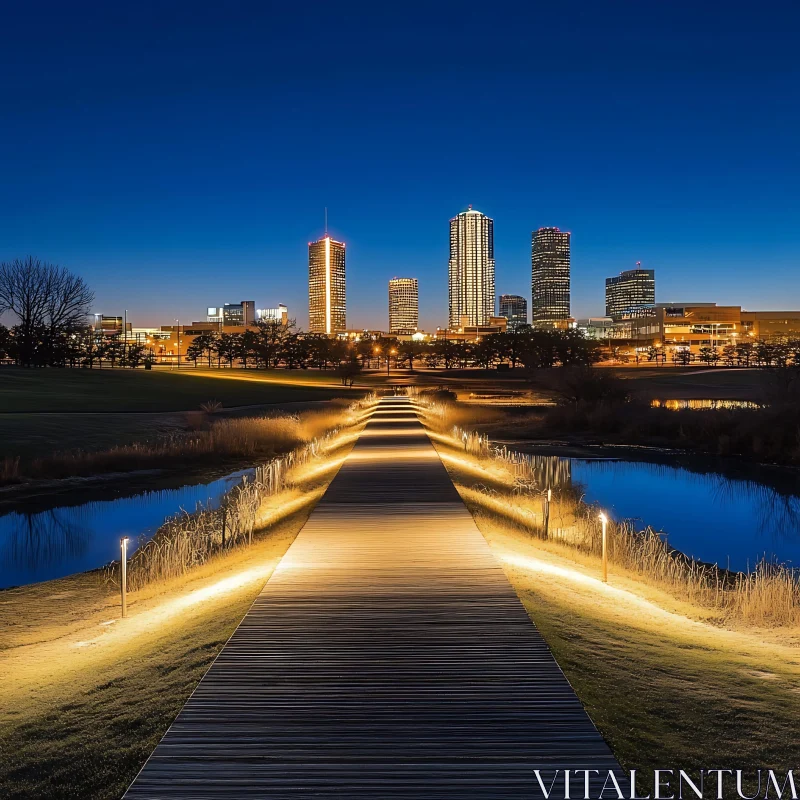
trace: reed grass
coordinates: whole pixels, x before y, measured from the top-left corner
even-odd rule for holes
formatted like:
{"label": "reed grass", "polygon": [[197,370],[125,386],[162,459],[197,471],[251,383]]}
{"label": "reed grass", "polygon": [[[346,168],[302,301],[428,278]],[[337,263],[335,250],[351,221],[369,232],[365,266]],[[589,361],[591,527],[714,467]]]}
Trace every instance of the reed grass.
{"label": "reed grass", "polygon": [[[206,562],[216,554],[229,549],[252,544],[254,532],[259,529],[261,511],[266,500],[295,487],[295,472],[315,461],[325,461],[338,446],[337,440],[343,430],[361,423],[365,411],[375,403],[374,396],[353,403],[337,415],[323,412],[312,415],[310,419],[290,418],[292,426],[302,426],[302,436],[314,435],[310,441],[257,467],[253,477],[244,476],[240,482],[224,495],[218,508],[201,506],[193,512],[182,511],[166,520],[149,541],[132,555],[127,564],[128,591],[136,591],[151,583],[177,577]],[[235,434],[241,431],[246,441],[252,430],[252,420],[226,420],[225,432]],[[101,571],[102,582],[119,585],[121,576],[121,563],[115,560]],[[292,427],[286,426],[295,436],[300,434]],[[333,421],[339,423],[334,427],[329,427]]]}
{"label": "reed grass", "polygon": [[5,456],[0,463],[0,484],[18,480],[20,476],[20,461],[19,457],[13,457]]}
{"label": "reed grass", "polygon": [[[428,403],[422,395],[419,399],[425,409],[424,422],[446,438],[451,452],[488,468],[485,481],[470,479],[456,470],[454,480],[462,496],[470,507],[509,526],[521,534],[541,541],[542,545],[584,562],[599,565],[602,549],[602,529],[598,507],[584,502],[571,485],[568,462],[548,457],[532,456],[492,446],[487,436],[451,424],[451,416],[448,404]],[[607,523],[608,564],[669,592],[676,599],[694,604],[710,611],[720,623],[767,627],[796,626],[800,624],[800,581],[796,572],[785,565],[761,562],[751,571],[740,573],[697,561],[670,547],[664,536],[650,527],[639,528],[631,519]],[[549,487],[552,491],[548,525],[545,529],[545,496]]]}
{"label": "reed grass", "polygon": [[337,408],[303,413],[211,420],[210,415],[200,411],[196,412],[200,421],[193,422],[194,431],[169,435],[147,442],[131,444],[100,451],[77,451],[58,453],[35,459],[21,471],[18,459],[6,459],[0,466],[0,483],[18,480],[22,477],[55,479],[144,469],[173,467],[207,456],[236,459],[261,458],[287,451],[319,437],[324,431],[342,424],[349,413],[348,409]]}

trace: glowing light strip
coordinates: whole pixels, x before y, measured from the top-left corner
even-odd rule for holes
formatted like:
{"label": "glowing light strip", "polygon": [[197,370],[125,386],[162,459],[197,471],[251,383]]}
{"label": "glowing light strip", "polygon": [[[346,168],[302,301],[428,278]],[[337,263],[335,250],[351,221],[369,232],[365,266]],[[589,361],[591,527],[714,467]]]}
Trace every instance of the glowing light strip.
{"label": "glowing light strip", "polygon": [[325,256],[326,278],[325,294],[326,296],[326,333],[331,334],[331,289],[330,285],[331,277],[330,250],[330,237],[326,237],[325,242]]}

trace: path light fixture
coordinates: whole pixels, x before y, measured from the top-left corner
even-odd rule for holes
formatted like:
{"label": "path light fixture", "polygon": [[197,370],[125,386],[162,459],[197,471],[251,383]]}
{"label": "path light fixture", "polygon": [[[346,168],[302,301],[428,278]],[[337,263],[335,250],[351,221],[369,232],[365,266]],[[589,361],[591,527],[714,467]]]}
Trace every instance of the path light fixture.
{"label": "path light fixture", "polygon": [[599,516],[602,526],[602,580],[607,583],[608,579],[607,558],[607,530],[608,518],[605,513],[600,512]]}
{"label": "path light fixture", "polygon": [[121,539],[121,579],[120,583],[121,597],[121,615],[124,619],[127,615],[127,601],[126,597],[127,591],[127,545],[129,540],[127,536]]}
{"label": "path light fixture", "polygon": [[544,515],[544,529],[545,539],[549,539],[550,504],[552,497],[552,489],[548,487],[546,494],[545,500]]}

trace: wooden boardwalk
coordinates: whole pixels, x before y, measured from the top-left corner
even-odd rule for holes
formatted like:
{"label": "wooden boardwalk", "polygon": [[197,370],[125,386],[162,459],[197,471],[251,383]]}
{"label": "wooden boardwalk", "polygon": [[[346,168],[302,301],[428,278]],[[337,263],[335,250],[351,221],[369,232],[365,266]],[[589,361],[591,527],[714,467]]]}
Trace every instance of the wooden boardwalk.
{"label": "wooden boardwalk", "polygon": [[[578,769],[618,770],[618,766],[522,606],[460,498],[406,397],[383,399],[324,496],[262,592],[125,795],[128,800],[240,798],[411,798],[415,800],[541,797],[533,770]],[[583,797],[582,778],[574,777],[573,796]]]}

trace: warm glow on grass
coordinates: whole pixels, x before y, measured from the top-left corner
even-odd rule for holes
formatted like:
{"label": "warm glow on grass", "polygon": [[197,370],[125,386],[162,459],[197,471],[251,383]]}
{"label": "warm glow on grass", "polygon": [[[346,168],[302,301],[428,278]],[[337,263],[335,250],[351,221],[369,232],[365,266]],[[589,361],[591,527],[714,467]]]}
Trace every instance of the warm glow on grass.
{"label": "warm glow on grass", "polygon": [[654,622],[693,626],[702,626],[703,624],[666,610],[655,603],[631,591],[614,587],[593,576],[587,574],[576,568],[560,565],[530,556],[525,556],[506,551],[499,554],[501,562],[520,568],[536,576],[551,576],[577,584],[597,594],[596,602],[601,603],[611,602],[616,614],[628,613],[632,615],[641,623],[643,613]]}
{"label": "warm glow on grass", "polygon": [[170,374],[192,377],[214,378],[221,380],[231,380],[249,382],[321,388],[335,387],[338,389],[364,391],[353,387],[343,386],[335,374],[320,376],[330,380],[314,380],[304,379],[298,375],[293,374],[287,370],[285,375],[277,376],[258,374],[246,375],[239,372],[231,372],[219,369],[213,370],[187,369],[181,370],[175,370]]}

